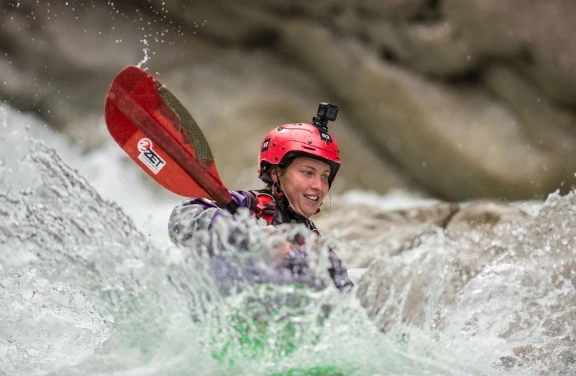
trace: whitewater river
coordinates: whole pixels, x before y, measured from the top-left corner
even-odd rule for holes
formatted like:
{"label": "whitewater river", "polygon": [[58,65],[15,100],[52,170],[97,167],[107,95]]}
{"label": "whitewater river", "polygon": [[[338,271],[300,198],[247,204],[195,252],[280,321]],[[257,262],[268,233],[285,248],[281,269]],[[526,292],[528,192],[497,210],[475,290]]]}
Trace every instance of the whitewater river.
{"label": "whitewater river", "polygon": [[[144,182],[147,178],[113,143],[85,156],[32,117],[0,105],[0,375],[442,375],[576,375],[576,248],[576,195],[551,195],[534,218],[507,237],[492,242],[499,254],[477,274],[467,274],[462,261],[467,243],[451,241],[438,234],[407,253],[378,259],[361,275],[353,270],[357,287],[352,294],[340,294],[332,288],[318,289],[269,284],[253,288],[238,283],[226,297],[219,293],[220,281],[214,281],[206,267],[205,251],[215,244],[225,248],[237,246],[237,239],[229,239],[229,227],[201,235],[185,247],[175,247],[167,239],[166,224],[170,211],[180,199]],[[248,221],[240,222],[249,239],[247,258],[266,260],[274,242]],[[406,320],[396,313],[406,308],[406,287],[422,281],[428,286],[418,320]],[[380,301],[374,297],[387,294],[388,298],[367,307],[360,302]],[[387,202],[390,198],[365,194],[367,198]],[[316,269],[321,280],[325,266],[320,262]],[[321,243],[316,250],[326,252]]]}

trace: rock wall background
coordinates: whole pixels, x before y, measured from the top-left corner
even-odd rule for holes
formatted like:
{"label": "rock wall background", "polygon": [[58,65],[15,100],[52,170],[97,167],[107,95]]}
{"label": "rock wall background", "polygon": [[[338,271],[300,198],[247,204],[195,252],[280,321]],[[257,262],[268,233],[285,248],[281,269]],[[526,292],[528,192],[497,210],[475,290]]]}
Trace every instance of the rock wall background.
{"label": "rock wall background", "polygon": [[122,67],[141,63],[179,97],[206,131],[223,179],[231,187],[240,189],[257,185],[255,166],[257,147],[266,131],[283,123],[311,120],[320,100],[339,104],[342,113],[330,129],[341,145],[344,166],[333,191],[337,193],[357,187],[383,193],[398,187],[449,200],[481,198],[517,199],[540,198],[557,189],[568,191],[575,181],[576,163],[576,44],[573,37],[576,20],[576,3],[569,0],[530,1],[520,0],[333,0],[317,1],[297,0],[191,1],[163,0],[41,2],[4,0],[0,4],[0,98],[20,110],[37,112],[52,127],[88,149],[97,148],[109,139],[101,123],[103,102],[109,83]]}

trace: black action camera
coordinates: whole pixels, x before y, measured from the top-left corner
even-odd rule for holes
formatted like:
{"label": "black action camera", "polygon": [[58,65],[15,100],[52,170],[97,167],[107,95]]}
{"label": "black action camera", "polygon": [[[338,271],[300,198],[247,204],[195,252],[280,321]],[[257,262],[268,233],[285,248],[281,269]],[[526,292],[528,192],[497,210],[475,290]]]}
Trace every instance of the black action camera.
{"label": "black action camera", "polygon": [[316,117],[313,117],[312,122],[315,126],[321,130],[327,130],[328,121],[335,121],[338,113],[338,107],[329,103],[325,102],[321,102],[318,108],[317,115]]}

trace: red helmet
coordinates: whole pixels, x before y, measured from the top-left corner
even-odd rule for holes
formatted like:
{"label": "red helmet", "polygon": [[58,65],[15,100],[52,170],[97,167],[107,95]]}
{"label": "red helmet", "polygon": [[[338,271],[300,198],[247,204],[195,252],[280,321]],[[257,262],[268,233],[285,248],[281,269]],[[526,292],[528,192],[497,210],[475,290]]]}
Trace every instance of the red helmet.
{"label": "red helmet", "polygon": [[320,129],[315,125],[307,123],[296,123],[294,124],[285,124],[274,129],[267,134],[261,144],[258,159],[258,177],[266,183],[272,183],[272,179],[267,172],[268,168],[288,161],[299,156],[311,157],[322,161],[330,165],[331,172],[328,179],[330,187],[341,165],[338,145],[335,139],[324,129]]}

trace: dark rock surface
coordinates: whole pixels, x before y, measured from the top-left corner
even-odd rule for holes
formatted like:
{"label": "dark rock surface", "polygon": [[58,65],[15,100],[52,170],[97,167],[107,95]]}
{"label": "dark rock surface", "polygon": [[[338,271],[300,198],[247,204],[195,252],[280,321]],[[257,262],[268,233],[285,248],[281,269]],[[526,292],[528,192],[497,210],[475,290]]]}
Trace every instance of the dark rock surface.
{"label": "dark rock surface", "polygon": [[334,0],[315,2],[301,0],[193,1],[92,1],[44,2],[11,0],[0,3],[0,98],[20,110],[38,112],[48,124],[89,149],[99,147],[109,138],[102,130],[102,105],[108,86],[121,67],[140,64],[173,90],[205,129],[226,183],[242,189],[255,183],[244,171],[254,172],[257,146],[268,129],[287,122],[310,121],[319,101],[327,100],[339,105],[343,113],[331,128],[342,149],[344,165],[334,192],[357,188],[383,192],[396,187],[412,189],[455,201],[477,198],[519,199],[542,198],[556,189],[566,192],[575,182],[576,160],[576,115],[576,48],[572,30],[576,20],[576,5],[568,0],[525,3],[519,0],[375,1]]}

